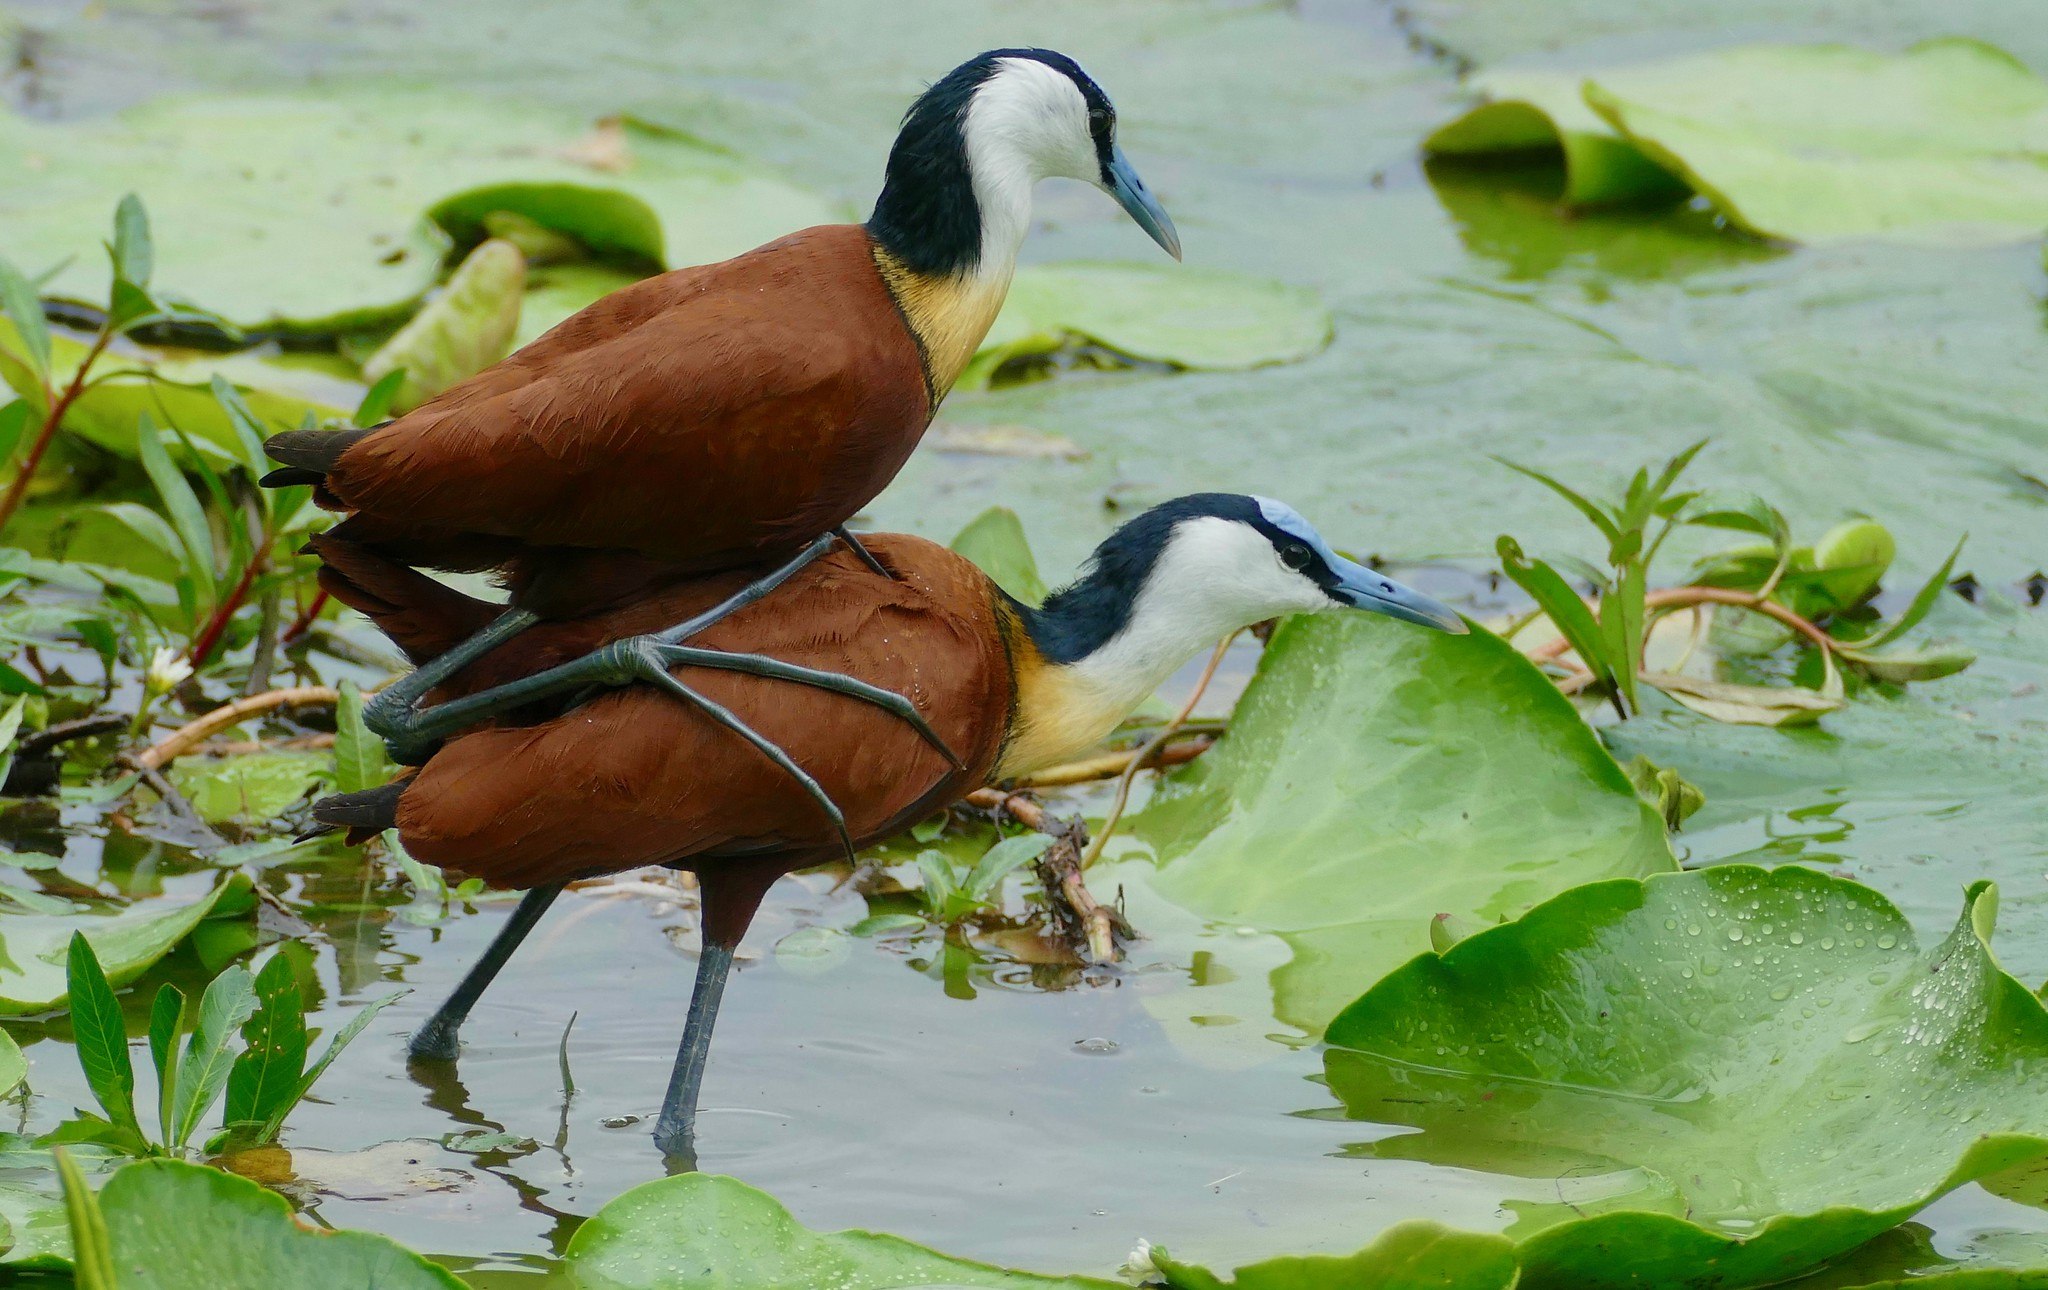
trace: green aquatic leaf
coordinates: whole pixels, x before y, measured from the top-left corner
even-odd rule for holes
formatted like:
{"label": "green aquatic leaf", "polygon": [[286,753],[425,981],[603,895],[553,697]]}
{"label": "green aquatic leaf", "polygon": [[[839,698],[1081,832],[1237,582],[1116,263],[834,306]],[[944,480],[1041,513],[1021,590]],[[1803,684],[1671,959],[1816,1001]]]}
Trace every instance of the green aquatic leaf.
{"label": "green aquatic leaf", "polygon": [[1199,370],[1238,370],[1298,361],[1323,350],[1332,336],[1332,314],[1313,290],[1267,279],[1176,265],[1110,262],[1073,262],[1022,267],[1016,274],[1002,310],[960,384],[963,389],[985,384],[997,368],[1013,359],[1054,354],[1076,337],[1131,359]]}
{"label": "green aquatic leaf", "polygon": [[215,977],[201,996],[196,1019],[179,1064],[173,1098],[175,1116],[173,1128],[166,1145],[176,1150],[187,1143],[228,1082],[234,1058],[229,1046],[232,1037],[259,1007],[252,976],[246,968],[236,963]]}
{"label": "green aquatic leaf", "polygon": [[186,1001],[183,991],[168,982],[160,986],[153,1000],[148,1028],[148,1041],[157,1080],[159,1133],[167,1143],[172,1138],[177,1116],[176,1094],[178,1079],[179,1055],[176,1043]]}
{"label": "green aquatic leaf", "polygon": [[53,1152],[68,1218],[72,1250],[73,1276],[79,1290],[118,1290],[119,1283],[104,1214],[81,1169],[64,1149],[58,1148]]}
{"label": "green aquatic leaf", "polygon": [[131,982],[172,948],[209,914],[230,884],[224,881],[202,896],[193,900],[159,899],[142,901],[123,907],[81,909],[62,915],[0,913],[0,1015],[23,1015],[65,1006],[68,1000],[65,972],[69,940],[76,931],[89,941],[110,985],[117,990]]}
{"label": "green aquatic leaf", "polygon": [[80,1066],[95,1097],[114,1126],[138,1137],[142,1136],[134,1105],[135,1082],[122,1009],[83,933],[74,933],[68,945],[67,974],[74,1041]]}
{"label": "green aquatic leaf", "polygon": [[1050,589],[1040,572],[1021,521],[1016,512],[1006,507],[996,506],[984,511],[959,532],[950,543],[951,549],[970,560],[1004,590],[1024,603],[1035,606],[1043,602]]}
{"label": "green aquatic leaf", "polygon": [[1941,245],[1982,245],[2033,239],[2048,222],[2048,86],[2010,55],[1982,41],[1940,38],[1895,55],[1831,45],[1766,45],[1727,48],[1672,60],[1579,73],[1517,71],[1482,75],[1474,85],[1492,100],[1441,128],[1424,143],[1436,155],[1497,154],[1548,146],[1563,150],[1567,201],[1581,206],[1702,192],[1732,223],[1761,235],[1805,242],[1874,237]]}
{"label": "green aquatic leaf", "polygon": [[363,377],[372,384],[396,372],[405,373],[388,407],[399,414],[411,410],[437,394],[496,363],[510,353],[520,317],[525,280],[525,261],[519,250],[509,242],[493,238],[477,246],[435,296],[363,364]]}
{"label": "green aquatic leaf", "polygon": [[462,1290],[455,1276],[388,1238],[366,1232],[321,1230],[298,1222],[285,1199],[248,1180],[214,1169],[173,1160],[151,1160],[129,1165],[110,1177],[98,1197],[122,1290],[219,1290],[224,1287],[291,1286],[304,1290]]}
{"label": "green aquatic leaf", "polygon": [[2048,220],[2048,85],[2008,53],[1982,41],[1955,38],[1926,41],[1894,56],[1841,45],[1734,47],[1665,62],[1595,73],[1584,88],[1587,104],[1653,159],[1684,177],[1734,223],[1759,235],[1809,242],[1872,237],[1937,245],[1968,246],[2037,239]]}
{"label": "green aquatic leaf", "polygon": [[1555,686],[1505,642],[1481,629],[1459,638],[1359,614],[1290,618],[1277,629],[1225,736],[1207,755],[1169,777],[1160,798],[1126,823],[1125,833],[1161,864],[1153,884],[1164,897],[1204,918],[1279,933],[1294,957],[1272,974],[1277,1016],[1299,1026],[1319,1027],[1362,988],[1429,946],[1429,923],[1440,912],[1492,924],[1585,881],[1666,871],[1674,866],[1662,821]]}
{"label": "green aquatic leaf", "polygon": [[1519,1270],[1512,1241],[1498,1235],[1454,1230],[1433,1222],[1416,1220],[1393,1226],[1365,1249],[1347,1256],[1278,1257],[1238,1268],[1227,1282],[1211,1271],[1175,1260],[1163,1249],[1154,1248],[1149,1255],[1172,1290],[1383,1290],[1515,1290]]}
{"label": "green aquatic leaf", "polygon": [[[1330,1023],[1325,1076],[1352,1118],[1416,1128],[1356,1149],[1362,1154],[1448,1163],[1542,1182],[1509,1193],[1526,1286],[1594,1289],[1685,1282],[1707,1268],[1724,1287],[1777,1283],[1860,1245],[1959,1185],[2048,1155],[2048,1011],[1994,961],[1985,941],[1990,884],[1974,885],[1952,935],[1923,952],[1908,921],[1882,897],[1861,885],[1794,865],[1774,870],[1737,865],[1585,885],[1391,974]],[[1560,1199],[1558,1178],[1572,1177],[1578,1194]]]}
{"label": "green aquatic leaf", "polygon": [[261,1126],[288,1108],[304,1069],[308,1040],[304,1018],[304,1004],[290,957],[276,952],[254,977],[255,1008],[241,1027],[244,1050],[235,1058],[228,1078],[223,1123],[228,1126]]}
{"label": "green aquatic leaf", "polygon": [[0,1097],[10,1094],[26,1080],[28,1069],[26,1059],[15,1040],[4,1029],[0,1029]]}
{"label": "green aquatic leaf", "polygon": [[303,1100],[344,1049],[356,1038],[381,1011],[410,992],[406,990],[399,990],[368,1002],[355,1010],[348,1021],[336,1032],[320,1055],[305,1071],[293,1088],[289,1098],[276,1105],[258,1135],[262,1141],[275,1138],[285,1116],[293,1107]]}
{"label": "green aquatic leaf", "polygon": [[[50,379],[53,359],[52,339],[47,326],[38,289],[8,259],[0,258],[0,311],[27,362],[28,373],[39,386]],[[42,389],[17,389],[25,397],[41,401]]]}
{"label": "green aquatic leaf", "polygon": [[1724,723],[1773,727],[1807,726],[1843,706],[1842,700],[1796,686],[1755,686],[1709,680],[1667,673],[1646,673],[1643,680],[1689,709]]}
{"label": "green aquatic leaf", "polygon": [[838,217],[836,207],[754,166],[674,132],[632,121],[620,124],[617,156],[583,160],[620,167],[606,171],[575,159],[589,120],[528,99],[498,100],[341,82],[313,94],[227,95],[154,101],[119,115],[49,123],[0,111],[0,154],[62,159],[68,183],[10,184],[0,201],[9,255],[44,263],[78,255],[44,290],[49,295],[91,303],[106,299],[106,267],[82,252],[78,229],[101,227],[120,192],[134,190],[147,202],[155,230],[157,288],[197,302],[256,332],[348,332],[400,321],[437,278],[452,238],[428,216],[439,211],[466,243],[472,202],[525,214],[566,234],[616,250],[646,251],[651,229],[626,248],[616,244],[617,210],[630,205],[659,217],[652,260],[683,265],[722,259],[793,230]]}
{"label": "green aquatic leaf", "polygon": [[1836,651],[1858,670],[1879,680],[1897,683],[1935,680],[1957,674],[1973,664],[1978,656],[1974,651],[1958,647],[1931,647],[1924,649],[1898,649],[1872,652],[1859,649],[1843,649]]}
{"label": "green aquatic leaf", "polygon": [[1468,85],[1487,101],[1431,133],[1422,143],[1426,155],[1455,157],[1488,156],[1555,150],[1562,156],[1565,183],[1561,198],[1569,205],[1580,208],[1677,200],[1691,191],[1685,181],[1646,156],[1585,105],[1580,74],[1520,70],[1487,72],[1473,78]]}
{"label": "green aquatic leaf", "polygon": [[990,1290],[1127,1290],[1119,1284],[1085,1277],[1044,1277],[950,1257],[896,1236],[855,1230],[819,1234],[799,1225],[773,1197],[728,1177],[688,1174],[643,1184],[613,1199],[577,1229],[563,1257],[579,1290],[777,1290],[787,1287],[833,1286],[836,1290],[884,1290],[911,1286],[986,1287]]}
{"label": "green aquatic leaf", "polygon": [[235,820],[263,822],[272,820],[329,780],[331,760],[317,752],[284,750],[210,759],[180,759],[169,772],[170,781],[208,822]]}
{"label": "green aquatic leaf", "polygon": [[334,747],[336,789],[343,793],[354,793],[382,785],[390,778],[392,767],[382,740],[367,727],[363,717],[363,700],[360,690],[353,681],[343,680],[339,686]]}
{"label": "green aquatic leaf", "polygon": [[[138,451],[136,427],[142,415],[176,426],[216,463],[235,464],[242,460],[236,429],[210,389],[211,377],[231,369],[238,384],[247,382],[253,373],[274,384],[290,384],[296,372],[289,366],[238,355],[169,354],[138,348],[102,358],[94,366],[95,380],[67,410],[63,428],[67,433],[124,458],[134,458]],[[288,393],[237,385],[243,398],[260,423],[297,426],[309,415],[321,420],[340,415],[323,402]],[[26,396],[34,387],[21,360],[24,352],[21,338],[8,321],[0,318],[0,377]],[[69,382],[87,347],[67,335],[52,336],[56,381]]]}

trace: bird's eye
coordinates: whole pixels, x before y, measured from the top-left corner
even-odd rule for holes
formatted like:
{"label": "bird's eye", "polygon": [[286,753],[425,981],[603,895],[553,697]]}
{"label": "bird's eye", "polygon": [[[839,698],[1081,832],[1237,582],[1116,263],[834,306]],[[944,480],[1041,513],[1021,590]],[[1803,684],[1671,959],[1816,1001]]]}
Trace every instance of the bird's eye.
{"label": "bird's eye", "polygon": [[1106,109],[1096,108],[1090,110],[1088,114],[1088,122],[1091,132],[1098,135],[1107,131],[1111,123],[1111,115]]}
{"label": "bird's eye", "polygon": [[1288,568],[1298,571],[1307,568],[1311,560],[1311,553],[1307,547],[1293,542],[1283,547],[1280,553],[1282,561]]}

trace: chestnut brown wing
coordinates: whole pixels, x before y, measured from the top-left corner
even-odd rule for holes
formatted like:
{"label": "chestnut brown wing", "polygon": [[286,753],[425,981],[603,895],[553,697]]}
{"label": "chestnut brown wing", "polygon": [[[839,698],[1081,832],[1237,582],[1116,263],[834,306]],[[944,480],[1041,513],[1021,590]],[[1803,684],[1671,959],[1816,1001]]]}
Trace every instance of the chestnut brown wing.
{"label": "chestnut brown wing", "polygon": [[866,234],[855,225],[808,230],[724,263],[660,275],[601,300],[510,358],[360,440],[328,471],[326,490],[353,514],[344,533],[398,558],[428,563],[451,534],[486,535],[530,547],[621,548],[691,569],[723,568],[787,549],[847,519],[884,487],[920,438],[931,411],[918,351],[875,268]]}
{"label": "chestnut brown wing", "polygon": [[[835,833],[809,795],[745,741],[675,697],[636,686],[600,698],[537,726],[484,729],[453,740],[430,760],[402,796],[398,819],[406,844],[417,856],[508,886],[523,886],[655,863],[702,862],[705,856],[836,854]],[[1009,666],[986,578],[960,557],[919,539],[886,534],[869,545],[900,577],[877,576],[843,553],[822,561],[759,604],[709,630],[693,644],[763,653],[785,661],[849,674],[909,696],[968,767],[957,773],[908,726],[882,709],[837,693],[725,671],[682,667],[674,674],[782,748],[815,777],[845,813],[849,830],[862,844],[886,836],[983,783],[1008,729],[1011,701]],[[724,593],[732,579],[708,577],[609,617],[602,631],[584,623],[544,624],[519,638],[456,688],[493,683],[603,641],[673,621]]]}

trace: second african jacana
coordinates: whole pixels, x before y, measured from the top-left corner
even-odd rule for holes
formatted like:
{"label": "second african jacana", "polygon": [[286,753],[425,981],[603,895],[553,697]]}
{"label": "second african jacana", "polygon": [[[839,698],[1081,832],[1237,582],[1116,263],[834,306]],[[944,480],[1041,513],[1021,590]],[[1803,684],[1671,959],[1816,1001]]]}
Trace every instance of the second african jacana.
{"label": "second african jacana", "polygon": [[[400,417],[369,430],[284,432],[268,442],[280,468],[265,483],[314,485],[320,504],[347,513],[336,534],[407,566],[499,571],[512,591],[510,610],[419,674],[385,690],[367,716],[401,761],[418,762],[439,740],[491,707],[483,698],[457,713],[419,711],[417,702],[450,672],[537,620],[583,616],[683,572],[713,572],[826,549],[813,540],[842,528],[900,469],[1002,307],[1031,218],[1035,183],[1051,176],[1083,180],[1106,190],[1156,242],[1179,258],[1178,233],[1119,148],[1111,101],[1072,58],[1041,49],[999,49],[976,56],[931,86],[904,116],[873,213],[865,223],[808,228],[722,263],[671,271],[623,288],[586,308],[508,358]],[[658,625],[672,645],[689,635],[674,624]],[[786,678],[830,686],[827,677]]]}
{"label": "second african jacana", "polygon": [[[688,1155],[710,1034],[735,949],[767,888],[783,873],[834,859],[842,846],[819,810],[825,794],[845,807],[843,827],[859,845],[882,840],[985,783],[1055,763],[1094,745],[1198,650],[1243,626],[1284,614],[1356,607],[1453,633],[1467,630],[1453,610],[1335,552],[1297,512],[1279,502],[1235,494],[1200,494],[1163,504],[1129,521],[1098,548],[1078,580],[1036,608],[1016,602],[962,556],[920,538],[884,534],[867,539],[886,576],[839,551],[794,574],[775,597],[746,606],[704,631],[710,647],[772,651],[795,665],[837,670],[908,696],[966,763],[952,766],[904,723],[831,691],[782,689],[741,671],[694,667],[686,651],[661,657],[670,686],[698,691],[698,704],[669,703],[652,687],[613,691],[564,711],[532,713],[452,738],[410,779],[317,803],[315,818],[360,837],[393,826],[416,857],[530,892],[485,955],[413,1041],[415,1056],[454,1057],[459,1026],[490,981],[568,881],[655,863],[697,874],[703,941],[685,1032],[655,1135],[664,1152]],[[630,649],[649,626],[701,613],[747,583],[743,572],[688,579],[594,618],[541,625],[453,677],[450,693],[509,685],[549,695],[548,672],[617,641]],[[494,608],[333,538],[320,538],[323,586],[369,615],[417,660],[465,640]]]}

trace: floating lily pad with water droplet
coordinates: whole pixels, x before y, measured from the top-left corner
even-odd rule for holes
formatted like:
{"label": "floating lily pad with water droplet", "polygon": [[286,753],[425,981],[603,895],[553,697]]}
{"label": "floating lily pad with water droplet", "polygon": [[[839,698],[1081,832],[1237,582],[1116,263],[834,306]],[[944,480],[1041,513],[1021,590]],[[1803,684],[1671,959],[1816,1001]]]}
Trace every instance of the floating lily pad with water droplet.
{"label": "floating lily pad with water droplet", "polygon": [[1582,882],[1668,871],[1674,864],[1662,821],[1552,682],[1505,642],[1481,629],[1457,638],[1361,613],[1291,618],[1276,631],[1224,737],[1214,749],[1172,777],[1160,798],[1127,823],[1125,857],[1148,852],[1162,863],[1151,885],[1162,896],[1206,919],[1277,933],[1294,949],[1294,960],[1272,974],[1276,1015],[1293,1024],[1317,1028],[1381,976],[1430,946],[1430,925],[1441,912],[1487,927]]}
{"label": "floating lily pad with water droplet", "polygon": [[771,1287],[832,1287],[836,1290],[888,1290],[893,1287],[938,1286],[1003,1290],[1127,1290],[1120,1284],[1086,1277],[1045,1277],[947,1256],[897,1236],[856,1230],[817,1234],[801,1225],[773,1198],[730,1177],[690,1173],[644,1184],[616,1197],[578,1228],[564,1255],[579,1290],[767,1290]]}
{"label": "floating lily pad with water droplet", "polygon": [[[1511,922],[1415,960],[1376,985],[1329,1025],[1326,1076],[1351,1118],[1416,1129],[1359,1147],[1359,1154],[1442,1163],[1519,1177],[1503,1184],[1528,1287],[1585,1290],[1664,1284],[1742,1287],[1783,1281],[1864,1243],[1963,1183],[2048,1156],[2048,1011],[1995,963],[1987,943],[1993,888],[1975,884],[1953,934],[1923,951],[1903,915],[1871,889],[1804,868],[1723,867],[1578,887]],[[1579,1193],[1561,1199],[1556,1182],[1569,1177]]]}

